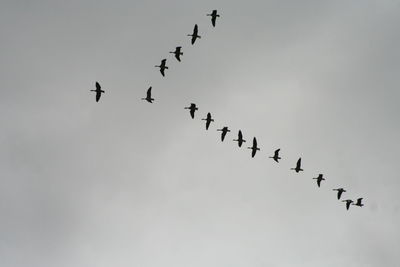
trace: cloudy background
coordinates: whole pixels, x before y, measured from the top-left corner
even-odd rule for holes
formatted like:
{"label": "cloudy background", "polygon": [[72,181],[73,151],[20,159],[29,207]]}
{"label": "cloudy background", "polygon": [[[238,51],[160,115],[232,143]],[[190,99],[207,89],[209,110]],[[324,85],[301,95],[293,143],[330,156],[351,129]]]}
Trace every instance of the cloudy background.
{"label": "cloudy background", "polygon": [[[43,1],[1,0],[0,5],[0,93],[0,265],[6,267],[125,267],[129,266],[158,267],[163,266],[180,267],[305,266],[309,267],[400,266],[400,218],[399,143],[400,1],[347,0],[343,1],[182,1]],[[348,190],[344,198],[364,197],[366,206],[362,209],[353,206],[348,212],[332,190],[341,185]],[[262,150],[251,160],[250,151],[231,142],[240,128],[249,143],[254,135]],[[94,81],[99,81],[106,92],[98,104],[94,101]],[[188,36],[197,22],[202,39],[192,47]],[[214,30],[206,16],[213,8],[222,14]],[[164,57],[170,67],[164,79],[154,67]],[[216,120],[207,133],[201,120],[210,111]],[[177,63],[169,52],[179,45],[183,46],[182,63]],[[200,107],[193,121],[184,109],[192,101]],[[289,170],[301,155],[305,172],[298,174]],[[216,129],[228,125],[232,130],[223,144]],[[151,105],[141,100],[150,85],[156,102]],[[278,165],[267,157],[280,147],[283,159]],[[319,190],[312,178],[323,172],[327,179]]]}

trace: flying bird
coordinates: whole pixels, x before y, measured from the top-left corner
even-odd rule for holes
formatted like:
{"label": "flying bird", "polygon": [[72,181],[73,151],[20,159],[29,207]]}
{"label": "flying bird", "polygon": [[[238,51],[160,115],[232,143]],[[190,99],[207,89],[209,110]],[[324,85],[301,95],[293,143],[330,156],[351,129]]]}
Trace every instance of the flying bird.
{"label": "flying bird", "polygon": [[301,158],[299,158],[296,164],[296,167],[295,168],[291,168],[291,170],[295,170],[296,172],[297,173],[301,171],[303,171],[303,169],[301,167]]}
{"label": "flying bird", "polygon": [[201,120],[205,120],[206,122],[206,129],[207,131],[209,127],[211,122],[214,122],[214,119],[212,119],[211,113],[208,113],[206,118]]}
{"label": "flying bird", "polygon": [[162,76],[165,76],[165,69],[168,69],[168,66],[166,66],[166,59],[164,59],[162,60],[160,65],[156,65],[155,67],[159,67],[160,69],[160,73],[161,71]]}
{"label": "flying bird", "polygon": [[201,36],[199,35],[198,34],[198,27],[196,23],[193,30],[193,34],[189,34],[187,35],[192,37],[191,40],[191,44],[193,45],[198,37],[200,40]]}
{"label": "flying bird", "polygon": [[211,21],[214,28],[216,23],[216,18],[221,16],[218,14],[217,15],[217,10],[213,10],[211,14],[207,14],[207,16],[211,16]]}
{"label": "flying bird", "polygon": [[365,205],[362,203],[363,198],[358,198],[356,202],[357,203],[352,203],[352,205],[355,205],[361,207]]}
{"label": "flying bird", "polygon": [[198,108],[196,105],[197,104],[191,103],[192,104],[188,107],[183,108],[185,109],[189,109],[190,110],[190,114],[192,118],[193,119],[194,119],[195,111],[199,109]]}
{"label": "flying bird", "polygon": [[152,87],[149,87],[146,94],[146,98],[142,98],[142,100],[146,100],[147,102],[152,103],[154,100],[155,99],[151,97],[151,93]]}
{"label": "flying bird", "polygon": [[349,210],[350,204],[353,203],[353,200],[348,199],[346,200],[342,200],[342,202],[346,202],[346,209]]}
{"label": "flying bird", "polygon": [[280,149],[277,149],[276,151],[275,149],[274,156],[270,157],[268,157],[273,159],[278,163],[280,162],[278,161],[282,158],[280,157],[279,156]]}
{"label": "flying bird", "polygon": [[224,127],[221,129],[217,129],[217,131],[221,131],[222,132],[221,135],[221,141],[223,142],[225,137],[228,132],[229,132],[231,131],[227,128],[229,127],[224,126],[226,127]]}
{"label": "flying bird", "polygon": [[259,150],[261,149],[257,147],[257,141],[255,137],[253,137],[253,143],[252,147],[249,147],[247,148],[252,150],[252,158],[254,157],[258,149]]}
{"label": "flying bird", "polygon": [[318,188],[319,186],[320,188],[321,181],[325,180],[325,178],[323,178],[323,174],[319,174],[319,176],[315,178],[311,178],[314,179],[318,180],[317,181]]}
{"label": "flying bird", "polygon": [[346,190],[342,188],[337,188],[339,189],[333,189],[333,191],[338,191],[337,196],[337,198],[339,201],[343,192],[346,192]]}
{"label": "flying bird", "polygon": [[106,93],[105,92],[104,90],[101,90],[101,88],[100,84],[96,81],[95,86],[96,86],[96,90],[89,90],[95,92],[96,92],[96,101],[97,103],[100,99],[102,93]]}
{"label": "flying bird", "polygon": [[183,52],[181,52],[181,48],[183,47],[180,46],[176,47],[175,51],[171,52],[168,53],[172,53],[174,54],[176,59],[180,62],[181,61],[180,56],[183,55]]}
{"label": "flying bird", "polygon": [[238,142],[238,146],[241,147],[244,142],[245,142],[247,141],[243,139],[243,136],[241,130],[239,130],[238,133],[238,139],[233,139],[233,141],[237,141]]}

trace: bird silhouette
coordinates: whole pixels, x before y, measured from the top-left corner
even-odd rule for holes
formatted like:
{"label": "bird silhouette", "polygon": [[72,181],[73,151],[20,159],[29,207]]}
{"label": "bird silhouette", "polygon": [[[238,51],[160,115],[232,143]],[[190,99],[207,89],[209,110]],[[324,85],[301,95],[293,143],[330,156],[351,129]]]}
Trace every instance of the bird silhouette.
{"label": "bird silhouette", "polygon": [[216,18],[221,16],[218,14],[217,15],[217,10],[213,10],[211,14],[207,14],[207,16],[211,16],[211,21],[214,28],[216,23]]}
{"label": "bird silhouette", "polygon": [[273,159],[278,163],[280,162],[278,161],[282,158],[280,157],[279,156],[280,149],[277,149],[276,151],[275,149],[274,156],[270,157],[268,157]]}
{"label": "bird silhouette", "polygon": [[198,27],[196,23],[193,30],[193,32],[194,33],[190,34],[187,35],[192,37],[191,40],[191,44],[193,45],[198,37],[200,40],[201,36],[199,35],[198,34]]}
{"label": "bird silhouette", "polygon": [[142,98],[142,100],[146,100],[147,102],[152,103],[154,100],[155,99],[151,97],[151,93],[152,87],[149,87],[146,94],[146,98]]}
{"label": "bird silhouette", "polygon": [[184,109],[188,109],[190,110],[190,114],[192,118],[193,119],[194,119],[195,111],[199,109],[197,108],[196,104],[192,103],[191,104],[189,107],[185,107]]}
{"label": "bird silhouette", "polygon": [[350,204],[353,203],[353,200],[348,199],[346,200],[342,200],[342,202],[346,202],[346,209],[349,210]]}
{"label": "bird silhouette", "polygon": [[297,173],[301,171],[303,171],[303,169],[301,167],[301,158],[299,158],[296,164],[296,167],[295,168],[291,168],[291,170],[295,170],[296,172]]}
{"label": "bird silhouette", "polygon": [[105,92],[104,90],[101,90],[101,88],[100,84],[96,81],[95,86],[96,86],[96,90],[89,90],[95,92],[96,92],[96,101],[97,103],[100,99],[102,93],[106,93]]}
{"label": "bird silhouette", "polygon": [[361,207],[365,205],[362,203],[363,198],[358,198],[356,202],[357,203],[352,203],[352,205],[355,205]]}
{"label": "bird silhouette", "polygon": [[206,121],[206,129],[207,131],[209,127],[211,122],[214,122],[214,119],[212,119],[211,113],[208,113],[206,118],[204,119],[205,118],[201,119]]}
{"label": "bird silhouette", "polygon": [[317,184],[319,188],[320,187],[321,181],[325,180],[325,178],[323,178],[323,174],[319,174],[318,177],[314,178],[311,179],[316,179],[317,180]]}
{"label": "bird silhouette", "polygon": [[249,147],[247,148],[252,150],[252,158],[254,157],[258,149],[259,150],[261,149],[257,147],[257,141],[255,137],[253,137],[253,143],[252,147]]}
{"label": "bird silhouette", "polygon": [[241,130],[239,130],[238,133],[238,139],[233,139],[233,141],[237,141],[238,142],[238,146],[241,147],[244,142],[245,142],[247,141],[243,139],[243,136]]}
{"label": "bird silhouette", "polygon": [[221,141],[223,142],[227,133],[231,131],[227,128],[229,127],[224,126],[226,127],[224,127],[221,129],[217,129],[217,131],[221,131],[222,132],[221,135]]}
{"label": "bird silhouette", "polygon": [[172,53],[174,54],[176,59],[180,62],[181,61],[180,56],[183,55],[183,52],[181,52],[181,48],[183,47],[180,46],[176,47],[175,51],[171,52],[168,53]]}
{"label": "bird silhouette", "polygon": [[346,192],[346,190],[342,188],[337,188],[339,189],[333,189],[333,191],[338,191],[337,195],[337,199],[340,200],[342,193]]}
{"label": "bird silhouette", "polygon": [[164,59],[162,60],[160,65],[156,65],[155,67],[159,67],[160,69],[160,73],[161,71],[162,76],[165,76],[165,69],[168,69],[168,66],[166,66],[166,59]]}

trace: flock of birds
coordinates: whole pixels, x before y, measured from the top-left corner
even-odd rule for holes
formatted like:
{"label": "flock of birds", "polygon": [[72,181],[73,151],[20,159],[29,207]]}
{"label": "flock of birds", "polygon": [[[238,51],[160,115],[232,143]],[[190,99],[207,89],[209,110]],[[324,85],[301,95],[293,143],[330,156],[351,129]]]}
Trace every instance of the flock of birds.
{"label": "flock of birds", "polygon": [[[359,198],[355,201],[348,199],[341,201],[346,203],[346,209],[349,210],[351,204],[360,207],[365,206],[362,202],[363,198]],[[198,26],[199,25],[195,24],[192,34],[188,34],[191,38],[191,44],[194,45],[197,39],[200,39],[201,37],[198,32]],[[257,144],[257,140],[256,137],[253,137],[252,146],[246,148],[251,149],[251,157],[253,158],[260,149]],[[181,46],[177,46],[174,51],[168,52],[173,54],[177,61],[181,62],[181,57],[183,54]],[[162,76],[165,76],[165,71],[169,67],[166,65],[167,59],[162,59],[160,65],[154,66],[158,68]],[[106,93],[101,88],[100,84],[97,82],[95,83],[96,89],[94,90],[90,90],[96,92],[96,103],[100,100],[102,93]],[[195,117],[195,112],[199,109],[195,103],[191,103],[190,106],[183,108],[188,109],[191,117],[193,120]],[[213,27],[217,26],[216,25],[216,19],[221,16],[217,12],[217,10],[213,10],[210,14],[207,14],[207,16],[211,16],[211,22]],[[241,145],[247,141],[243,137],[242,130],[239,130],[237,139],[233,139],[233,141],[237,142],[239,147],[243,147]],[[152,87],[149,87],[146,93],[146,97],[141,99],[153,104],[154,99],[152,96]],[[206,121],[206,130],[208,130],[212,121],[213,123],[214,121],[210,112],[208,112],[206,118],[200,119]],[[228,132],[231,132],[227,126],[222,127],[224,128],[218,129],[216,131],[221,131],[221,141],[223,142]],[[301,158],[299,158],[296,163],[295,167],[290,169],[298,173],[303,171],[301,164]],[[269,157],[278,163],[281,159],[280,154],[280,149],[276,149],[274,152],[274,155]],[[321,182],[325,180],[322,173],[317,176],[317,177],[311,179],[315,179],[319,188],[321,186]],[[347,191],[343,188],[332,189],[337,192],[337,199],[340,200],[343,193]]]}

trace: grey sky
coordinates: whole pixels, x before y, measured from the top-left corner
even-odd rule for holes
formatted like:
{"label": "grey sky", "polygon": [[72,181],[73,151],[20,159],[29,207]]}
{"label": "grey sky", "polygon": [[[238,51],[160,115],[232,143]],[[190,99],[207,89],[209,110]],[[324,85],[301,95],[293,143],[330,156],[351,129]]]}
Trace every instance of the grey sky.
{"label": "grey sky", "polygon": [[[398,171],[400,125],[398,117],[400,113],[398,79],[400,71],[400,1],[384,1],[136,1],[2,1],[0,5],[0,71],[1,89],[0,106],[1,140],[0,159],[0,265],[6,267],[70,267],[141,266],[145,267],[296,266],[319,267],[398,266],[400,259],[400,185]],[[252,160],[248,149],[240,149],[231,141],[240,128],[248,142],[256,135],[261,151]],[[340,186],[349,189],[344,198],[364,197],[366,206],[347,211],[331,189]],[[205,14],[216,8],[222,14],[214,30]],[[97,80],[106,92],[99,103],[95,103],[92,90]],[[154,66],[164,57],[170,67],[164,79]],[[188,36],[196,22],[199,26],[200,39],[192,47]],[[194,121],[183,107],[194,101],[200,107]],[[151,84],[155,101],[153,106],[140,100]],[[233,130],[222,144],[216,129],[227,125]],[[305,172],[297,175],[289,170],[301,155]],[[177,63],[169,52],[179,45],[183,46],[182,63]],[[207,133],[202,118],[210,111],[216,120]],[[267,158],[280,146],[283,161],[278,164]],[[312,178],[323,172],[327,179],[318,190]]]}

